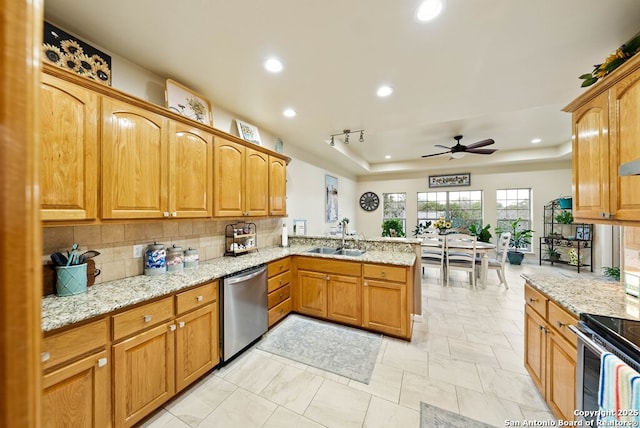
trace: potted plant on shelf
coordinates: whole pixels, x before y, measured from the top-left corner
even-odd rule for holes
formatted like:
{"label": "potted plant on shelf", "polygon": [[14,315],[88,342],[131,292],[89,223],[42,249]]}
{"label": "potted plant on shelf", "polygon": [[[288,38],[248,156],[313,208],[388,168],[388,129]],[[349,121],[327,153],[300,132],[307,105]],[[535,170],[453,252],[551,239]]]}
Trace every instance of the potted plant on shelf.
{"label": "potted plant on shelf", "polygon": [[573,223],[573,217],[571,212],[569,211],[562,211],[562,212],[556,215],[555,218],[556,221],[561,224],[569,224]]}
{"label": "potted plant on shelf", "polygon": [[556,262],[560,260],[561,255],[559,251],[554,247],[550,246],[547,246],[545,250],[548,259],[552,262]]}
{"label": "potted plant on shelf", "polygon": [[405,235],[402,225],[401,221],[397,219],[388,219],[383,222],[382,227],[382,237],[404,237]]}
{"label": "potted plant on shelf", "polygon": [[488,224],[483,227],[479,224],[473,223],[468,228],[470,236],[476,236],[478,241],[487,243],[491,241],[492,235],[489,230],[492,225]]}
{"label": "potted plant on shelf", "polygon": [[511,232],[510,244],[510,248],[507,252],[507,257],[510,264],[516,265],[520,265],[524,257],[524,254],[518,250],[525,247],[531,243],[532,234],[534,231],[530,229],[523,229],[521,225],[522,217],[509,222],[509,227],[504,229],[500,228],[496,228],[496,233],[502,233],[503,231],[507,231]]}

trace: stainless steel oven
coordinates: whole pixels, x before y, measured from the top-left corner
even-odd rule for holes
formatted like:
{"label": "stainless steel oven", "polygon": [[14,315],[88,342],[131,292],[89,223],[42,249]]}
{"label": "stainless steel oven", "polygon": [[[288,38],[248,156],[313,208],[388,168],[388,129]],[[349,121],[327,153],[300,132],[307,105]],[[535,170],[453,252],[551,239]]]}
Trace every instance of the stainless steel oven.
{"label": "stainless steel oven", "polygon": [[611,352],[631,367],[640,372],[640,336],[635,332],[640,332],[640,321],[635,321],[589,314],[582,314],[577,327],[569,326],[578,337],[576,380],[576,416],[578,420],[592,421],[595,427],[598,416],[598,394],[599,390],[601,357],[606,352]]}

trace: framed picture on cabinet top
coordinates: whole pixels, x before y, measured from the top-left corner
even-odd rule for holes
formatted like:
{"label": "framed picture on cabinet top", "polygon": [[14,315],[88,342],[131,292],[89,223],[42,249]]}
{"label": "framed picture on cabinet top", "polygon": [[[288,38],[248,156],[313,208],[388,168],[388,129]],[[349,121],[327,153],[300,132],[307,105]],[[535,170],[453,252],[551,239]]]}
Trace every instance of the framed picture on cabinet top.
{"label": "framed picture on cabinet top", "polygon": [[209,126],[213,127],[213,120],[210,102],[202,95],[194,91],[171,79],[167,79],[165,95],[166,106],[169,110],[196,121]]}
{"label": "framed picture on cabinet top", "polygon": [[253,143],[261,146],[261,141],[258,128],[255,126],[247,123],[240,120],[236,119],[236,122],[238,130],[239,136],[245,140]]}

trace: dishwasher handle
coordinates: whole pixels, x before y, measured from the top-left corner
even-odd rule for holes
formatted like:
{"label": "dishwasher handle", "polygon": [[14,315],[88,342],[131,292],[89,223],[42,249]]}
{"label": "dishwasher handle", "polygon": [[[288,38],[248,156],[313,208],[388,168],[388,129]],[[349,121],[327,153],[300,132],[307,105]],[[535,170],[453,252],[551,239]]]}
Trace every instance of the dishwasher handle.
{"label": "dishwasher handle", "polygon": [[232,285],[241,282],[247,281],[254,278],[258,276],[266,271],[266,266],[257,270],[235,276],[229,277],[224,280],[226,284]]}

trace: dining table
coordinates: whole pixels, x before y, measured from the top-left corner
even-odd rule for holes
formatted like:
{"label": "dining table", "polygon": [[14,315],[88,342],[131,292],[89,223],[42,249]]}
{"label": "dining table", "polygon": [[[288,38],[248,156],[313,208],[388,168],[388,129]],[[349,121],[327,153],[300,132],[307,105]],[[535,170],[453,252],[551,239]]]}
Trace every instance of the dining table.
{"label": "dining table", "polygon": [[[480,275],[481,285],[486,288],[486,283],[489,260],[489,253],[497,248],[495,244],[480,241],[476,241],[476,253],[480,255],[481,264]],[[430,248],[438,247],[440,241],[436,239],[431,239],[427,237],[423,239],[421,246],[428,250]],[[455,241],[447,244],[447,248],[461,248],[468,249],[472,248],[472,244],[464,241]]]}

